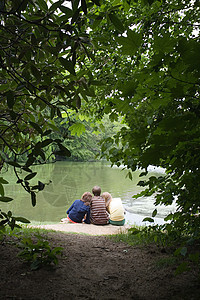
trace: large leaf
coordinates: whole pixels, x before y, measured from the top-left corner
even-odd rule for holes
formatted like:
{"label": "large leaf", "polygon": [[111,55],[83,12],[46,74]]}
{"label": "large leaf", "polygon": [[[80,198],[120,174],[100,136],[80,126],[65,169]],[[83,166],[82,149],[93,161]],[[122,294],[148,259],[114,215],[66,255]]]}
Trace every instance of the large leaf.
{"label": "large leaf", "polygon": [[84,13],[87,14],[87,5],[85,0],[81,0],[81,6],[83,10]]}
{"label": "large leaf", "polygon": [[35,192],[31,192],[31,196],[32,206],[35,207],[36,203],[36,196]]}
{"label": "large leaf", "polygon": [[7,104],[9,108],[12,108],[15,102],[14,93],[13,91],[9,90],[10,91],[6,92]]}
{"label": "large leaf", "polygon": [[13,161],[6,162],[10,165],[18,168],[21,168],[21,165],[18,163],[14,161]]}
{"label": "large leaf", "polygon": [[69,8],[65,6],[61,5],[60,8],[60,10],[64,13],[66,18],[68,18],[72,17],[73,13],[73,11]]}
{"label": "large leaf", "polygon": [[13,198],[2,196],[0,198],[1,203],[2,202],[10,202],[14,199]]}
{"label": "large leaf", "polygon": [[34,172],[29,174],[23,179],[27,181],[33,178],[37,175],[37,172]]}
{"label": "large leaf", "polygon": [[80,123],[77,123],[73,124],[73,125],[69,127],[70,132],[71,130],[71,135],[74,135],[81,136],[82,133],[85,132],[86,129],[84,124]]}
{"label": "large leaf", "polygon": [[137,33],[137,32],[131,30],[127,30],[127,37],[118,37],[117,39],[118,43],[122,45],[122,53],[126,55],[133,55],[138,51],[142,41],[142,37],[141,33]]}
{"label": "large leaf", "polygon": [[41,10],[47,11],[48,9],[48,8],[47,4],[45,0],[37,0],[37,2]]}
{"label": "large leaf", "polygon": [[4,188],[2,184],[0,182],[0,195],[3,196],[4,196]]}
{"label": "large leaf", "polygon": [[14,217],[15,221],[21,222],[24,223],[29,223],[31,222],[27,219],[23,217]]}
{"label": "large leaf", "polygon": [[64,146],[62,144],[58,144],[58,147],[59,145],[60,150],[54,152],[54,154],[61,156],[65,156],[70,157],[71,156],[71,152]]}
{"label": "large leaf", "polygon": [[72,62],[67,59],[66,59],[62,57],[60,58],[59,59],[59,60],[66,70],[73,75],[76,75],[73,64],[72,63]]}
{"label": "large leaf", "polygon": [[118,31],[123,32],[125,31],[123,30],[125,30],[123,25],[119,18],[112,12],[113,13],[111,13],[108,15],[110,20]]}
{"label": "large leaf", "polygon": [[43,132],[41,128],[38,124],[34,122],[30,122],[30,125],[35,129],[36,129],[37,132],[41,134],[43,134]]}

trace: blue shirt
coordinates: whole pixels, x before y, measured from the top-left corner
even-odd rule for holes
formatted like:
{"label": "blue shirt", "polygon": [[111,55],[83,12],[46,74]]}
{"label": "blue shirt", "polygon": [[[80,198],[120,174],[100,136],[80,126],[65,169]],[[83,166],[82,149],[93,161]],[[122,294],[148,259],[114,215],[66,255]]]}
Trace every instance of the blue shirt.
{"label": "blue shirt", "polygon": [[90,206],[85,205],[83,201],[79,200],[75,200],[71,206],[66,212],[71,220],[78,223],[81,223],[86,213],[86,216],[85,223],[90,224]]}

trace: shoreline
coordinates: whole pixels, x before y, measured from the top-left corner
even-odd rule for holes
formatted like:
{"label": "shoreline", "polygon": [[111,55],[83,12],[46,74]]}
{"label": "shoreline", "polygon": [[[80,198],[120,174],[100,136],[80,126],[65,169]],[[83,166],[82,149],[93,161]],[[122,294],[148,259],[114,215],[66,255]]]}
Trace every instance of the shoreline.
{"label": "shoreline", "polygon": [[98,225],[79,223],[81,224],[65,223],[56,223],[58,224],[32,225],[27,226],[30,228],[38,228],[42,229],[59,231],[67,233],[87,234],[96,236],[97,235],[111,235],[115,234],[126,233],[131,226],[132,225],[115,226],[110,224],[106,225]]}

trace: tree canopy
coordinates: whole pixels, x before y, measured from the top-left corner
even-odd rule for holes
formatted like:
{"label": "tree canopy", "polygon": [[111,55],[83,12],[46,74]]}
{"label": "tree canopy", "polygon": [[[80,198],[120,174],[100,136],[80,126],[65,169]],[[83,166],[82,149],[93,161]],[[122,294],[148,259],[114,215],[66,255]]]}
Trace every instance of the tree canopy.
{"label": "tree canopy", "polygon": [[[146,174],[149,165],[160,166],[166,169],[166,175],[158,178],[152,177],[148,180],[141,180],[139,184],[147,188],[141,195],[155,195],[155,203],[167,205],[176,200],[179,209],[167,219],[172,221],[170,226],[166,227],[170,232],[173,224],[179,230],[199,235],[199,210],[200,206],[199,189],[200,108],[199,99],[200,71],[200,52],[199,35],[200,5],[198,0],[141,0],[89,1],[83,0],[67,1],[17,0],[15,1],[1,1],[0,13],[1,17],[0,32],[1,39],[0,52],[0,80],[1,114],[0,137],[1,165],[7,162],[14,166],[18,180],[31,195],[33,205],[35,205],[35,189],[41,190],[41,185],[32,188],[28,182],[34,175],[30,167],[36,161],[46,162],[45,149],[53,144],[58,144],[58,154],[70,155],[70,151],[63,144],[64,138],[53,138],[51,134],[56,130],[55,118],[60,117],[70,109],[78,113],[87,114],[97,120],[107,113],[112,121],[117,120],[119,116],[124,118],[124,125],[114,136],[106,138],[102,143],[102,153],[114,164],[124,164],[131,172],[139,168],[143,170],[141,177]],[[27,161],[23,164],[17,163],[18,157],[27,152]],[[2,177],[1,182],[1,201],[8,201],[4,194]],[[29,173],[25,178],[21,178],[18,171],[22,169]]]}
{"label": "tree canopy", "polygon": [[[141,176],[146,174],[149,165],[160,166],[166,169],[166,176],[157,178],[152,177],[147,181],[142,179],[139,184],[148,188],[141,195],[150,195],[155,194],[155,204],[162,204],[167,205],[176,200],[178,208],[177,212],[173,215],[168,216],[166,220],[173,220],[172,224],[181,231],[186,229],[194,234],[199,234],[199,210],[200,206],[199,189],[199,145],[200,108],[199,103],[200,63],[199,25],[200,9],[198,1],[176,1],[132,1],[129,6],[124,7],[123,12],[110,19],[110,26],[114,26],[113,39],[107,40],[107,50],[109,45],[116,47],[110,51],[113,58],[113,64],[110,73],[110,65],[107,69],[108,76],[112,78],[109,101],[105,104],[104,110],[111,113],[111,116],[119,113],[125,116],[127,127],[122,128],[117,135],[104,141],[102,150],[109,149],[109,157],[114,164],[123,164],[133,171],[137,168],[145,169]],[[115,18],[120,18],[120,22]],[[171,230],[171,226],[166,227]]]}

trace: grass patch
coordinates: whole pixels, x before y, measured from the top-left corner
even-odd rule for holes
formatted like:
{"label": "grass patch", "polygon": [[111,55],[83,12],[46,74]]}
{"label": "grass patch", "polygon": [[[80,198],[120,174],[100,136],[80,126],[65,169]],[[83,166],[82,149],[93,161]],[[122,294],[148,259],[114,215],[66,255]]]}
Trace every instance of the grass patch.
{"label": "grass patch", "polygon": [[114,242],[123,242],[127,244],[132,246],[139,245],[147,245],[153,241],[152,236],[143,233],[145,232],[141,231],[143,230],[143,227],[133,227],[135,228],[131,228],[127,233],[121,233],[114,235],[110,235],[109,238]]}
{"label": "grass patch", "polygon": [[176,266],[178,262],[176,257],[170,256],[166,257],[161,258],[155,262],[156,267],[159,268],[165,268],[169,266]]}

